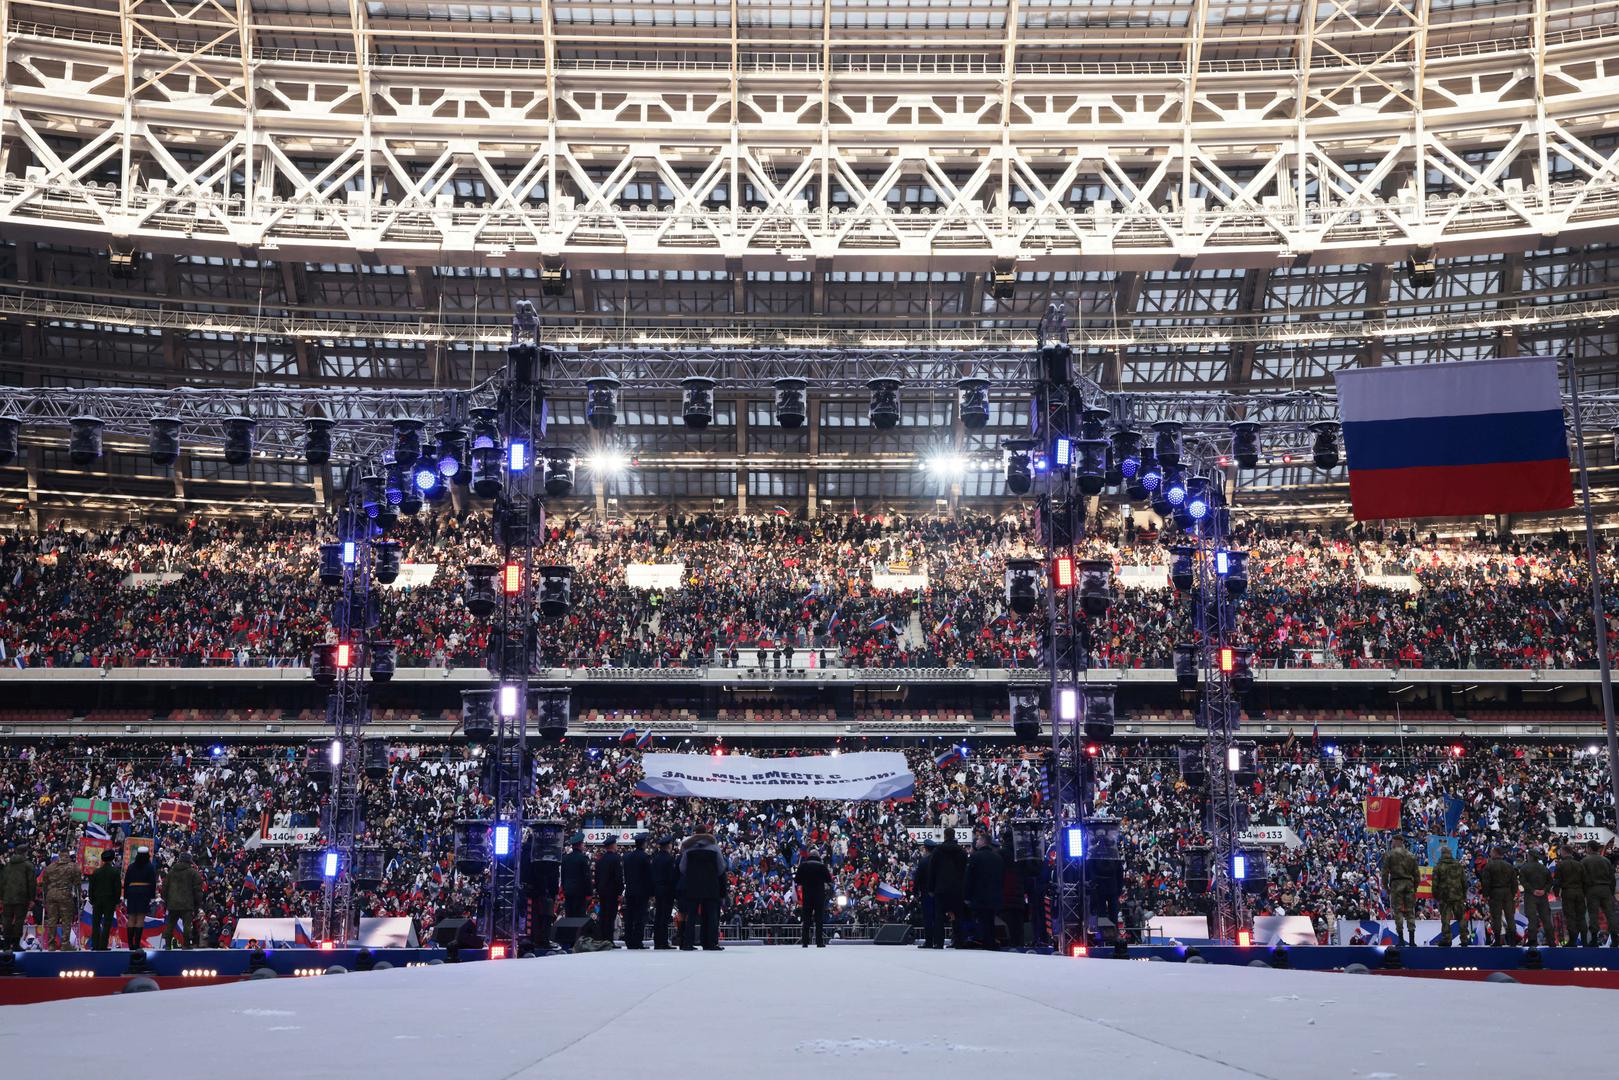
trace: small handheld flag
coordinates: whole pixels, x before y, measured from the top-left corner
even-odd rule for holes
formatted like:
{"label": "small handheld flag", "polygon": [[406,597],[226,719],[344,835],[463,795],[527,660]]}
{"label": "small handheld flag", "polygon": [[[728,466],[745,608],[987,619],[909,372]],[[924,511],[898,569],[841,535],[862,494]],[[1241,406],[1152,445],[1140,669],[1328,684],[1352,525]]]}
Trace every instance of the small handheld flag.
{"label": "small handheld flag", "polygon": [[960,747],[952,745],[943,753],[935,757],[936,766],[943,769],[965,761],[965,756]]}
{"label": "small handheld flag", "polygon": [[627,727],[621,734],[620,739],[620,743],[637,743],[637,732],[635,728],[631,727]]}
{"label": "small handheld flag", "polygon": [[651,745],[653,737],[652,732],[648,729],[637,737],[635,741],[635,747],[638,749],[644,749]]}
{"label": "small handheld flag", "polygon": [[903,899],[903,891],[886,881],[878,884],[874,898],[879,901],[890,902],[898,901]]}

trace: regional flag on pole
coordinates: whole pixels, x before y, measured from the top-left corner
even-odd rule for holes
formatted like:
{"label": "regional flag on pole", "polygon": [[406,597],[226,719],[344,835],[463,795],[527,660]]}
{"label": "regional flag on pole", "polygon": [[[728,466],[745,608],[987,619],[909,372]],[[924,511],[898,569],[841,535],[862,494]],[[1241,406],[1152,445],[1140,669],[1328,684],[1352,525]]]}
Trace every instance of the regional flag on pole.
{"label": "regional flag on pole", "polygon": [[1574,504],[1556,358],[1515,358],[1353,369],[1337,372],[1336,382],[1354,517],[1358,520],[1462,516],[1564,509]]}
{"label": "regional flag on pole", "polygon": [[174,798],[164,798],[159,801],[157,819],[161,824],[191,825],[194,815],[194,804]]}
{"label": "regional flag on pole", "polygon": [[109,802],[109,824],[125,824],[133,822],[131,807],[128,800],[114,799]]}
{"label": "regional flag on pole", "polygon": [[72,803],[71,810],[71,820],[78,822],[107,821],[111,811],[111,804],[107,801],[84,798],[75,798]]}
{"label": "regional flag on pole", "polygon": [[1364,800],[1365,826],[1368,830],[1396,830],[1400,829],[1401,807],[1401,799],[1388,797],[1371,797]]}

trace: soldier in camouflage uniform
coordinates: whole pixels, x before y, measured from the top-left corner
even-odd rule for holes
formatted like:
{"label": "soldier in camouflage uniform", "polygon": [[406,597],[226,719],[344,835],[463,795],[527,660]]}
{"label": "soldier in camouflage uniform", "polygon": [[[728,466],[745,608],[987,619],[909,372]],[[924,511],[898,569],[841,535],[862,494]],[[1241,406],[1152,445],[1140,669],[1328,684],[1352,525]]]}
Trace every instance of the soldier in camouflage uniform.
{"label": "soldier in camouflage uniform", "polygon": [[1416,859],[1406,848],[1402,838],[1394,836],[1382,861],[1382,873],[1383,885],[1388,895],[1396,926],[1396,935],[1402,945],[1415,945],[1415,907],[1418,867]]}
{"label": "soldier in camouflage uniform", "polygon": [[1453,856],[1448,845],[1441,848],[1441,854],[1433,875],[1433,892],[1440,911],[1441,929],[1439,945],[1448,947],[1451,943],[1451,925],[1454,920],[1460,924],[1461,945],[1465,947],[1470,943],[1471,931],[1465,917],[1466,881],[1462,866]]}

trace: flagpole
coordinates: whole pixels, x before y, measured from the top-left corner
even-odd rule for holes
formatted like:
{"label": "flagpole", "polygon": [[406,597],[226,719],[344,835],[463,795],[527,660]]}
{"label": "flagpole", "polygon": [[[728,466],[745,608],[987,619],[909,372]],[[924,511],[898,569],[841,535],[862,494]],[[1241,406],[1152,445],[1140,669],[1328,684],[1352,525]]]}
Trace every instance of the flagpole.
{"label": "flagpole", "polygon": [[1605,724],[1615,831],[1619,833],[1619,733],[1616,729],[1611,663],[1601,579],[1598,562],[1584,439],[1581,400],[1572,357],[1566,356],[1567,378],[1572,405],[1578,471],[1580,480],[1591,596],[1593,625],[1599,663],[1601,697]]}

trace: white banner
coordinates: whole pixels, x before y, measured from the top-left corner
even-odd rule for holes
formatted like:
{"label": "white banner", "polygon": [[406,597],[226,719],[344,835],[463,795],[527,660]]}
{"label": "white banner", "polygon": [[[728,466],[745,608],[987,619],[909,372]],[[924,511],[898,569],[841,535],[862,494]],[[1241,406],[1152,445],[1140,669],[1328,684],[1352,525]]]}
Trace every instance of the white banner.
{"label": "white banner", "polygon": [[143,572],[127,574],[120,584],[126,587],[141,587],[167,584],[181,580],[185,576],[178,572]]}
{"label": "white banner", "polygon": [[396,590],[410,588],[418,588],[428,586],[435,580],[438,564],[401,563],[398,577],[392,582],[382,587]]}
{"label": "white banner", "polygon": [[247,842],[246,847],[293,845],[303,846],[316,842],[322,833],[318,827],[296,827],[272,826],[261,831]]}
{"label": "white banner", "polygon": [[1281,845],[1291,849],[1303,846],[1303,841],[1294,830],[1288,827],[1275,825],[1256,825],[1239,835],[1239,843],[1258,845]]}
{"label": "white banner", "polygon": [[740,755],[726,755],[651,753],[642,756],[643,779],[636,785],[637,796],[711,798],[735,800],[873,800],[908,799],[914,794],[915,778],[901,752],[860,752],[839,755],[781,758],[757,758]]}
{"label": "white banner", "polygon": [[1411,575],[1366,573],[1362,577],[1362,581],[1369,586],[1386,589],[1393,591],[1403,591],[1413,593],[1421,591],[1421,585],[1419,579]]}
{"label": "white banner", "polygon": [[1159,916],[1148,920],[1146,929],[1147,933],[1147,944],[1162,944],[1170,941],[1201,942],[1210,940],[1208,921],[1206,916]]}
{"label": "white banner", "polygon": [[685,572],[685,564],[646,564],[632,563],[625,566],[626,584],[629,588],[665,590],[679,589],[682,585]]}
{"label": "white banner", "polygon": [[1579,827],[1554,827],[1551,832],[1567,837],[1571,843],[1584,844],[1594,840],[1603,846],[1611,845],[1615,839],[1615,834],[1612,830],[1602,827],[1597,827],[1577,826]]}
{"label": "white banner", "polygon": [[1124,565],[1119,568],[1119,587],[1125,589],[1148,589],[1161,590],[1170,588],[1169,568],[1165,565]]}
{"label": "white banner", "polygon": [[[1358,933],[1363,943],[1375,945],[1391,945],[1397,942],[1395,922],[1388,920],[1356,920],[1342,919],[1337,924],[1337,945],[1351,944]],[[1436,919],[1420,919],[1415,921],[1415,943],[1420,946],[1435,945],[1439,941],[1441,923]],[[1472,920],[1471,925],[1471,944],[1478,945],[1484,944],[1487,926],[1484,920]],[[1459,944],[1461,928],[1453,922],[1452,944]],[[1526,923],[1519,922],[1520,927],[1526,927]]]}
{"label": "white banner", "polygon": [[927,573],[913,574],[881,573],[874,571],[872,575],[872,587],[880,591],[912,591],[926,589],[929,581]]}
{"label": "white banner", "polygon": [[623,827],[612,828],[589,828],[582,830],[585,844],[591,846],[598,846],[606,842],[609,836],[616,837],[621,845],[632,846],[634,839],[637,835],[648,833],[645,828]]}
{"label": "white banner", "polygon": [[1253,920],[1253,940],[1255,945],[1271,945],[1281,941],[1288,945],[1301,945],[1314,946],[1318,944],[1318,938],[1311,919],[1306,916],[1255,916]]}
{"label": "white banner", "polygon": [[[908,828],[907,832],[912,842],[919,845],[930,839],[941,845],[944,841],[945,828]],[[964,847],[972,846],[973,838],[973,829],[968,826],[958,826],[953,828],[956,842]]]}

